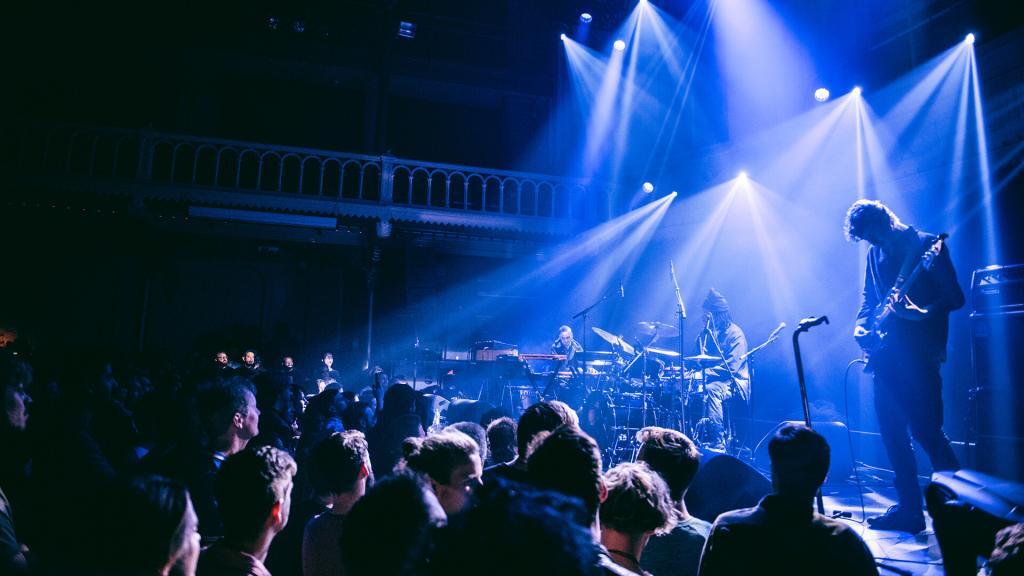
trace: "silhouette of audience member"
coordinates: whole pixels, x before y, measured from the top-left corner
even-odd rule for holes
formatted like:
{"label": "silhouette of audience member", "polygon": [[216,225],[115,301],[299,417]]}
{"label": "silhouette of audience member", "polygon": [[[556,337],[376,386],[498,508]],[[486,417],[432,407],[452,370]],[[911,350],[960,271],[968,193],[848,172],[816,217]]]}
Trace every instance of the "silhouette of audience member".
{"label": "silhouette of audience member", "polygon": [[121,477],[108,488],[104,513],[98,519],[102,528],[96,535],[96,574],[151,575],[166,576],[170,575],[193,576],[196,572],[200,548],[200,535],[198,531],[198,521],[185,486],[176,481],[157,476]]}
{"label": "silhouette of audience member", "polygon": [[201,551],[197,573],[202,576],[271,576],[263,563],[273,539],[287,525],[291,503],[291,494],[296,465],[292,457],[285,452],[265,445],[257,449],[239,452],[227,458],[217,474],[216,491],[224,529],[224,539]]}
{"label": "silhouette of audience member", "polygon": [[690,515],[684,500],[686,492],[699,469],[701,455],[695,444],[681,432],[657,427],[649,427],[641,430],[637,436],[640,446],[636,461],[645,463],[665,481],[668,486],[674,507],[675,527],[668,533],[651,537],[644,551],[642,567],[655,576],[671,575],[692,576],[697,574],[702,550],[711,528],[710,523]]}
{"label": "silhouette of audience member", "polygon": [[703,552],[699,572],[703,576],[762,573],[771,574],[786,574],[877,575],[878,571],[870,551],[858,535],[845,523],[819,515],[814,511],[812,503],[815,494],[824,481],[829,468],[830,450],[824,437],[803,425],[790,424],[782,427],[769,442],[773,493],[763,498],[757,507],[721,514],[714,523]]}
{"label": "silhouette of audience member", "polygon": [[363,401],[357,401],[349,405],[342,414],[342,422],[346,430],[357,430],[365,433],[371,429],[375,423],[375,412],[371,404]]}
{"label": "silhouette of audience member", "polygon": [[329,509],[310,520],[305,528],[302,544],[302,576],[337,576],[342,573],[340,539],[345,518],[353,506],[366,493],[367,485],[373,481],[367,445],[364,435],[357,431],[346,431],[334,434],[314,447],[309,463],[311,483],[317,495],[328,505]]}
{"label": "silhouette of audience member", "polygon": [[995,546],[986,564],[987,576],[1007,576],[1024,574],[1024,524],[1015,524],[1002,529],[995,536]]}
{"label": "silhouette of audience member", "polygon": [[292,399],[290,389],[285,383],[284,376],[278,373],[262,373],[255,378],[257,407],[260,414],[259,425],[259,434],[251,442],[255,446],[269,445],[286,451],[294,456],[297,443],[297,432],[292,425],[294,421],[292,414]]}
{"label": "silhouette of audience member", "polygon": [[341,536],[342,564],[345,576],[409,576],[422,574],[435,529],[445,523],[446,516],[433,492],[420,475],[406,471],[385,478],[373,486],[351,509],[345,520],[345,527]]}
{"label": "silhouette of audience member", "polygon": [[26,363],[5,354],[0,359],[0,399],[3,409],[3,415],[0,419],[0,446],[4,446],[0,467],[0,574],[23,574],[28,572],[27,550],[19,539],[15,530],[15,511],[6,491],[19,496],[24,493],[29,452],[25,434],[29,416],[27,411],[32,401],[25,388],[31,381],[31,369]]}
{"label": "silhouette of audience member", "polygon": [[485,429],[480,425],[474,422],[462,421],[450,425],[444,428],[445,431],[458,431],[464,433],[475,441],[479,449],[479,455],[482,463],[487,461],[489,454],[489,446]]}
{"label": "silhouette of audience member", "polygon": [[541,432],[550,432],[563,425],[578,426],[579,422],[577,414],[565,403],[558,401],[541,401],[528,407],[519,418],[516,433],[518,454],[514,461],[496,464],[485,471],[484,477],[485,481],[489,481],[493,478],[499,477],[521,483],[529,482],[529,476],[527,472],[527,450],[534,438]]}
{"label": "silhouette of audience member", "polygon": [[480,485],[482,469],[478,446],[473,439],[461,432],[455,431],[444,431],[422,438],[413,437],[406,440],[404,446],[404,457],[398,466],[424,475],[446,514],[450,516],[460,512],[468,506],[474,489]]}
{"label": "silhouette of audience member", "polygon": [[378,473],[385,474],[393,469],[403,455],[403,444],[406,438],[424,436],[424,430],[416,407],[418,393],[408,384],[394,384],[384,393],[384,405],[378,416],[377,423],[367,436],[373,467]]}
{"label": "silhouette of audience member", "polygon": [[93,553],[90,540],[81,536],[93,532],[93,514],[68,514],[68,502],[74,502],[77,510],[102,510],[101,491],[117,476],[117,471],[105,455],[103,448],[93,432],[96,417],[108,401],[112,383],[108,363],[80,350],[67,358],[58,378],[59,385],[58,404],[49,409],[47,427],[34,434],[33,451],[27,487],[30,493],[31,516],[18,516],[19,527],[29,524],[29,534],[22,536],[31,544],[34,557],[39,560],[43,571],[63,572],[73,568],[73,564]]}
{"label": "silhouette of audience member", "polygon": [[259,421],[260,413],[250,384],[245,379],[236,378],[222,383],[217,383],[200,393],[197,402],[199,416],[206,440],[202,447],[182,447],[180,451],[171,454],[166,461],[157,464],[157,470],[165,475],[175,477],[186,484],[200,522],[200,531],[205,544],[218,539],[223,533],[215,492],[217,471],[228,457],[244,450],[249,443],[259,432]]}
{"label": "silhouette of audience member", "polygon": [[646,544],[653,533],[666,533],[673,526],[674,508],[670,498],[668,486],[660,476],[643,463],[621,463],[608,471],[603,475],[608,495],[600,507],[601,543],[618,565],[637,573],[643,573],[640,563]]}
{"label": "silhouette of audience member", "polygon": [[618,565],[600,543],[600,527],[599,512],[600,506],[607,496],[607,488],[601,474],[602,466],[599,448],[594,440],[576,426],[564,425],[549,433],[545,432],[539,433],[528,448],[527,462],[530,479],[538,487],[578,499],[582,502],[587,513],[581,526],[590,529],[598,563],[596,567],[602,575],[629,576],[637,574]]}
{"label": "silhouette of audience member", "polygon": [[517,426],[515,421],[506,416],[493,420],[487,425],[486,432],[489,450],[487,462],[488,467],[504,463],[509,463],[516,459],[517,454],[516,441]]}
{"label": "silhouette of audience member", "polygon": [[430,575],[445,576],[495,575],[570,576],[599,575],[597,552],[587,525],[587,513],[579,501],[550,491],[541,491],[525,485],[513,485],[500,479],[481,487],[475,506],[452,520],[446,528],[441,529],[436,540],[436,548],[430,563]]}

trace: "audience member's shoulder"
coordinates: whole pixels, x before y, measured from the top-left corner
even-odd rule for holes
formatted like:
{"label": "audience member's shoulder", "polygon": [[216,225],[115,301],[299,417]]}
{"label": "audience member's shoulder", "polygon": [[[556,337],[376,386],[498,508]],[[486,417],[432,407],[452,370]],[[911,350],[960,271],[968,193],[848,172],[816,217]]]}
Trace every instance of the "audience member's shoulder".
{"label": "audience member's shoulder", "polygon": [[483,479],[484,483],[492,482],[499,478],[505,480],[524,484],[529,483],[529,476],[528,471],[517,468],[507,463],[492,465],[483,471]]}
{"label": "audience member's shoulder", "polygon": [[304,530],[307,538],[320,538],[326,536],[333,537],[339,534],[344,523],[345,516],[324,511],[310,519],[307,523]]}
{"label": "audience member's shoulder", "polygon": [[763,523],[764,510],[759,507],[753,507],[725,512],[719,515],[712,525],[713,528],[724,526],[729,526],[749,524],[758,524]]}

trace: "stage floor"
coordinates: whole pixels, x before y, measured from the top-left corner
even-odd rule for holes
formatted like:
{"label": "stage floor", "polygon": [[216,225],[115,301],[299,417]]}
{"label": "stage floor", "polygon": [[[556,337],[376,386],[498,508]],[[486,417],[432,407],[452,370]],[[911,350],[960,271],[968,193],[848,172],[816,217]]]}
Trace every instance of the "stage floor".
{"label": "stage floor", "polygon": [[878,483],[875,477],[863,484],[863,509],[856,485],[826,486],[823,491],[825,512],[830,515],[838,511],[851,514],[850,518],[842,520],[851,525],[865,540],[879,564],[879,573],[883,576],[890,574],[939,576],[944,574],[940,549],[932,527],[931,519],[926,514],[926,530],[914,536],[905,532],[872,530],[863,522],[864,517],[883,513],[895,500],[895,490],[889,485]]}

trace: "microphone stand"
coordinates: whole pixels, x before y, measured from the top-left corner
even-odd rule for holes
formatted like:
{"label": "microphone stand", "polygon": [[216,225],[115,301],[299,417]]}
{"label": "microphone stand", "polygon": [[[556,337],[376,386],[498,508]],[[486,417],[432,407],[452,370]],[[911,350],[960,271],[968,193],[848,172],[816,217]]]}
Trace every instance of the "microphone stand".
{"label": "microphone stand", "polygon": [[598,306],[608,299],[613,292],[610,291],[606,293],[597,301],[578,312],[571,317],[572,320],[582,317],[582,347],[587,351],[587,320],[590,311]]}
{"label": "microphone stand", "polygon": [[[799,343],[799,337],[800,333],[805,332],[812,327],[822,323],[828,323],[827,315],[816,319],[806,319],[801,321],[797,329],[793,333],[792,340],[804,416],[805,424],[808,428],[813,428],[812,425],[803,366]],[[817,510],[821,515],[825,514],[821,489],[819,488],[816,495]]]}

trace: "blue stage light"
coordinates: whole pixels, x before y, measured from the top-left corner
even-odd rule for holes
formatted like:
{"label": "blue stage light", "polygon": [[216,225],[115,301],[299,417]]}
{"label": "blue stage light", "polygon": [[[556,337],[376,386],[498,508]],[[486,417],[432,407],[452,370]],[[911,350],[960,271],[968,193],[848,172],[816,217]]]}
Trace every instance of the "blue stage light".
{"label": "blue stage light", "polygon": [[740,183],[745,184],[750,180],[746,171],[740,171],[738,174],[737,178]]}
{"label": "blue stage light", "polygon": [[416,29],[417,27],[415,23],[404,21],[400,21],[397,36],[401,38],[408,39],[414,39],[416,35]]}
{"label": "blue stage light", "polygon": [[975,35],[972,33],[968,33],[965,38],[965,42],[969,45],[973,45],[975,41]]}
{"label": "blue stage light", "polygon": [[567,36],[565,33],[561,33],[559,37],[560,37],[560,40],[564,42],[567,38]]}
{"label": "blue stage light", "polygon": [[822,87],[815,90],[814,95],[815,100],[819,102],[824,102],[828,100],[830,96],[830,91],[826,88]]}
{"label": "blue stage light", "polygon": [[621,40],[617,40],[613,43],[613,47],[615,50],[622,51],[625,49],[626,45],[624,41],[620,39]]}
{"label": "blue stage light", "polygon": [[588,24],[592,22],[593,18],[591,14],[587,12],[582,12],[579,17],[582,24]]}
{"label": "blue stage light", "polygon": [[862,90],[860,86],[855,86],[852,91],[853,94],[859,96],[862,92]]}
{"label": "blue stage light", "polygon": [[642,186],[642,188],[643,192],[649,194],[653,192],[655,188],[655,186],[650,182],[644,182]]}

